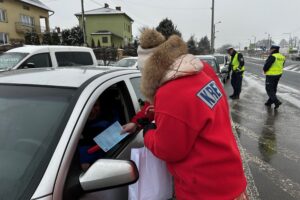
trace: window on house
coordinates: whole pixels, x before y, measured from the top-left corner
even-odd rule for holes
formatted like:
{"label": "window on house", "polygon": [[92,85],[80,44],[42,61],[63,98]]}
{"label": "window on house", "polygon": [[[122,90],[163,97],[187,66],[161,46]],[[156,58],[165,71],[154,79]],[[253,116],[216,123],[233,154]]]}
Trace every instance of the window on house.
{"label": "window on house", "polygon": [[25,5],[23,5],[23,9],[28,10],[30,10],[30,7]]}
{"label": "window on house", "polygon": [[29,16],[23,15],[21,15],[21,23],[25,25],[33,26],[34,24],[34,18]]}
{"label": "window on house", "polygon": [[8,42],[8,34],[6,33],[1,33],[0,31],[0,45],[3,44],[7,44]]}
{"label": "window on house", "polygon": [[102,43],[108,43],[108,37],[102,37]]}
{"label": "window on house", "polygon": [[0,9],[0,22],[6,22],[7,21],[6,12],[4,9]]}

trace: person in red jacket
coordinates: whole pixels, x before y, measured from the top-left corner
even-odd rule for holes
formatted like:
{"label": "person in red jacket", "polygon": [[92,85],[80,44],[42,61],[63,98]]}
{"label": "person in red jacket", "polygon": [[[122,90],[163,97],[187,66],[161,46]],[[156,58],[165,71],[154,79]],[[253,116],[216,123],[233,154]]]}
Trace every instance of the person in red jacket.
{"label": "person in red jacket", "polygon": [[187,48],[185,42],[179,37],[174,35],[166,40],[162,35],[153,29],[145,29],[142,33],[140,39],[140,46],[138,52],[140,60],[139,64],[142,68],[142,74],[141,91],[150,103],[154,105],[155,119],[155,124],[146,125],[144,129],[144,142],[146,147],[156,156],[166,162],[169,171],[174,177],[176,200],[213,200],[248,199],[245,192],[247,184],[242,165],[241,157],[231,127],[228,104],[225,93],[218,78],[212,74],[207,65],[200,62],[193,55],[187,54]]}

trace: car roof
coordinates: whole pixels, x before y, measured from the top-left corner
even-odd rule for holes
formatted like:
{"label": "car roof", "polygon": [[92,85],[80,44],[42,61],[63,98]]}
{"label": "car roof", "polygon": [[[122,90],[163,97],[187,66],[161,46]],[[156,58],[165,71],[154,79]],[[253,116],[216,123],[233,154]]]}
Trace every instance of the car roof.
{"label": "car roof", "polygon": [[215,59],[215,57],[211,55],[196,55],[195,57],[202,59],[200,58],[205,59],[205,58],[208,59]]}
{"label": "car roof", "polygon": [[14,52],[29,53],[33,53],[37,51],[48,51],[49,49],[61,51],[67,50],[70,51],[80,51],[78,50],[86,51],[90,51],[90,48],[85,47],[71,46],[67,46],[47,45],[25,45],[25,46],[12,49],[6,52]]}
{"label": "car roof", "polygon": [[138,57],[125,57],[120,60],[127,59],[136,59],[137,61]]}
{"label": "car roof", "polygon": [[53,86],[64,87],[75,87],[77,88],[90,79],[99,75],[112,73],[118,71],[122,73],[129,72],[139,72],[138,70],[134,70],[125,68],[119,69],[121,68],[97,67],[69,67],[65,68],[40,68],[30,69],[14,70],[6,72],[0,73],[0,84],[10,84],[33,85]]}

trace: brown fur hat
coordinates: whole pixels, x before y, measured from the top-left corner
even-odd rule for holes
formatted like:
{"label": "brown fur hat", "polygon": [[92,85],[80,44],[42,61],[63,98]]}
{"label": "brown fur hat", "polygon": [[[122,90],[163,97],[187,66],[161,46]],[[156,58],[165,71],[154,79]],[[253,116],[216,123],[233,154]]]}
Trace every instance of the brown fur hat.
{"label": "brown fur hat", "polygon": [[[141,91],[150,102],[152,102],[157,89],[160,87],[162,80],[170,68],[177,58],[185,54],[188,52],[186,43],[177,35],[172,35],[171,37],[156,48],[153,53],[145,62],[144,68],[143,68],[142,72]],[[142,38],[148,38],[151,36],[147,36],[146,32],[146,36],[142,34]],[[151,33],[150,35],[155,35],[157,36],[161,34],[155,33]],[[161,41],[161,38],[157,40],[152,38],[153,41]],[[152,30],[156,32],[158,31]]]}
{"label": "brown fur hat", "polygon": [[154,29],[144,28],[142,31],[140,38],[140,46],[144,49],[148,49],[153,48],[160,45],[161,44],[166,40],[164,36],[159,32]]}

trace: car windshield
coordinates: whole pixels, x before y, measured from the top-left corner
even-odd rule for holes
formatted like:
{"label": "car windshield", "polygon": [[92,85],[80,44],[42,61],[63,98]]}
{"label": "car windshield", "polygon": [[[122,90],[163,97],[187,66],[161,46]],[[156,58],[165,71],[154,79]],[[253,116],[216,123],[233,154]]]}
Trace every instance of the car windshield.
{"label": "car windshield", "polygon": [[8,52],[0,54],[0,70],[3,69],[7,69],[12,68],[18,64],[22,59],[28,55],[27,53]]}
{"label": "car windshield", "polygon": [[8,199],[12,200],[21,199],[29,199],[32,195],[43,175],[50,160],[63,129],[68,114],[67,110],[70,104],[71,99],[76,89],[64,88],[38,87],[24,86],[0,85],[0,161],[0,199]]}
{"label": "car windshield", "polygon": [[114,64],[114,66],[119,67],[130,67],[134,66],[137,61],[137,59],[123,59]]}
{"label": "car windshield", "polygon": [[216,60],[211,58],[205,58],[199,57],[199,59],[206,62],[213,67],[214,71],[217,72],[218,71],[217,68],[218,68],[217,65]]}
{"label": "car windshield", "polygon": [[218,64],[224,64],[225,62],[225,57],[223,56],[215,56],[216,59]]}

